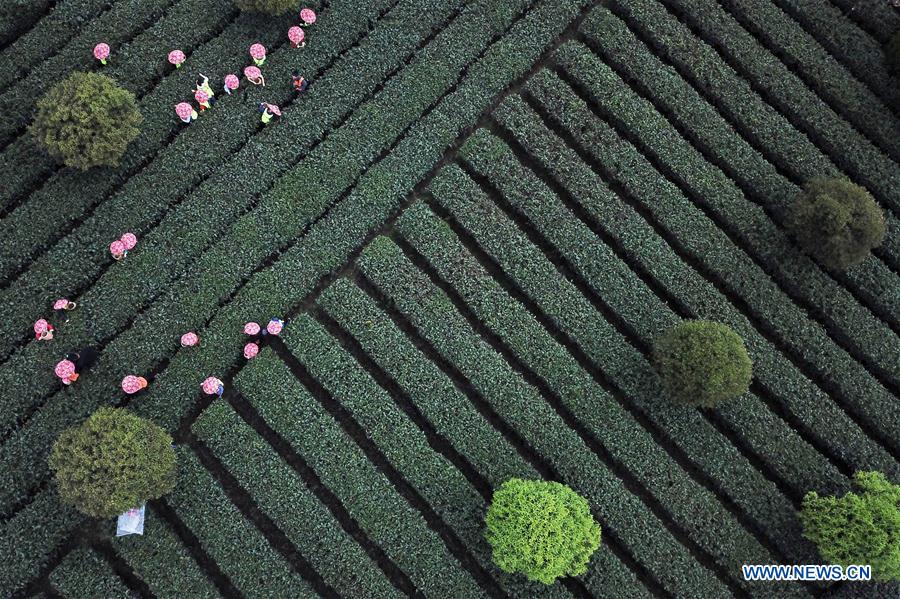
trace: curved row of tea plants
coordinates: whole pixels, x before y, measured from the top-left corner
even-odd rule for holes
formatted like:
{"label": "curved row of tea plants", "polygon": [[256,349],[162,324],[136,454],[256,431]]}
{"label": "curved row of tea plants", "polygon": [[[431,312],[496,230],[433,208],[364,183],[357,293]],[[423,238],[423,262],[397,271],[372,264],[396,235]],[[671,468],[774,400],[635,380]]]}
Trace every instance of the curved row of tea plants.
{"label": "curved row of tea plants", "polygon": [[[470,125],[516,77],[522,76],[577,15],[582,4],[546,2],[519,18],[512,11],[492,12],[486,32],[489,43],[471,65],[462,70],[451,89],[436,97],[421,118],[407,125],[403,133],[344,197],[338,197],[342,183],[320,190],[321,202],[338,200],[326,214],[312,219],[294,235],[304,235],[273,262],[221,273],[222,255],[206,254],[210,266],[165,294],[159,308],[140,314],[127,332],[105,348],[92,376],[74,389],[72,398],[56,397],[34,415],[26,428],[9,439],[2,450],[6,458],[22,459],[5,501],[7,508],[26,500],[26,506],[15,517],[35,522],[42,517],[39,506],[27,503],[31,492],[53,495],[34,486],[46,474],[40,458],[46,444],[59,430],[80,419],[109,398],[104,390],[118,384],[123,363],[136,371],[150,373],[155,383],[133,408],[173,430],[190,408],[190,401],[172,401],[173,397],[192,397],[197,394],[198,372],[227,372],[238,355],[230,349],[240,340],[234,322],[246,322],[248,312],[288,314],[290,307],[320,279],[345,263],[349,254],[363,242],[368,232],[380,226],[406,195],[428,172],[464,128]],[[181,331],[196,328],[204,342],[189,355],[177,350],[177,335],[171,339],[160,331]],[[43,560],[55,545],[46,529],[32,541],[42,548],[35,561]],[[229,239],[217,246],[217,251],[229,253],[240,248]],[[400,86],[396,93],[409,103],[420,102]],[[312,202],[308,207],[311,217],[328,206]],[[485,31],[485,21],[479,16],[468,27]],[[66,526],[53,533],[62,539]],[[396,105],[397,99],[390,95],[386,101]],[[481,8],[475,4],[471,10],[479,15]]]}

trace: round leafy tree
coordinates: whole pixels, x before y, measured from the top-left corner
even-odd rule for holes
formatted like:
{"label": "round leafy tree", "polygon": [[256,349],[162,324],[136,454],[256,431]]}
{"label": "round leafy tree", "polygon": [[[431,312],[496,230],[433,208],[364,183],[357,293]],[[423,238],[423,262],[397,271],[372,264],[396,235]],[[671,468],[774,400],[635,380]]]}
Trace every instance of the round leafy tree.
{"label": "round leafy tree", "polygon": [[37,103],[37,114],[30,128],[31,132],[52,157],[66,165],[84,170],[97,166],[115,166],[131,141],[138,135],[141,118],[134,94],[118,86],[114,80],[104,75],[93,73],[74,73],[50,89]]}
{"label": "round leafy tree", "polygon": [[239,9],[248,11],[268,13],[274,15],[281,15],[290,10],[298,8],[299,4],[299,0],[235,0],[235,4]]}
{"label": "round leafy tree", "polygon": [[900,30],[897,30],[891,38],[885,48],[885,61],[890,71],[896,75],[900,75]]}
{"label": "round leafy tree", "polygon": [[576,576],[586,572],[589,559],[600,543],[601,529],[592,516],[587,501],[568,487],[556,482],[514,479],[505,482],[494,493],[486,518],[486,537],[493,549],[493,561],[505,572],[525,574],[528,579],[551,585],[560,576]]}
{"label": "round leafy tree", "polygon": [[871,564],[873,578],[884,581],[900,580],[900,486],[892,484],[880,472],[857,472],[854,477],[854,484],[862,493],[848,493],[842,497],[821,497],[812,491],[804,497],[800,515],[805,537],[814,542],[825,561],[846,566],[852,564]]}
{"label": "round leafy tree", "polygon": [[793,233],[803,251],[818,259],[827,267],[843,270],[864,260],[870,250],[881,243],[886,233],[885,221],[879,206],[866,189],[845,179],[835,178],[817,178],[807,182],[802,193],[798,195],[787,217],[787,225]]}
{"label": "round leafy tree", "polygon": [[170,491],[174,485],[176,456],[172,444],[172,438],[162,429],[150,421],[137,416],[125,409],[101,408],[80,425],[64,431],[53,445],[49,463],[55,475],[61,497],[84,513],[96,517],[112,517],[148,500],[160,497]]}
{"label": "round leafy tree", "polygon": [[724,400],[741,395],[748,390],[752,376],[752,364],[742,340],[734,331],[724,324],[707,321],[697,320],[683,322],[668,330],[654,342],[653,359],[657,370],[669,395],[677,401],[694,406],[711,407]]}

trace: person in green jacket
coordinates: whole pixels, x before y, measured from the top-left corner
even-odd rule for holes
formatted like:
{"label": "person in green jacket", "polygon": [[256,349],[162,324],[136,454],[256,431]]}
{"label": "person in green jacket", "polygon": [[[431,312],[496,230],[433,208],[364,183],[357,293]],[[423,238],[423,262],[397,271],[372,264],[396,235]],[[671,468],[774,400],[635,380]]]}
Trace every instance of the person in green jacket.
{"label": "person in green jacket", "polygon": [[193,91],[201,90],[205,92],[209,98],[211,102],[214,101],[215,94],[210,85],[209,84],[209,78],[204,75],[201,72],[196,82],[196,89]]}
{"label": "person in green jacket", "polygon": [[271,104],[260,102],[258,109],[261,114],[261,120],[264,125],[267,125],[275,117],[280,117],[281,115],[280,109],[276,106]]}

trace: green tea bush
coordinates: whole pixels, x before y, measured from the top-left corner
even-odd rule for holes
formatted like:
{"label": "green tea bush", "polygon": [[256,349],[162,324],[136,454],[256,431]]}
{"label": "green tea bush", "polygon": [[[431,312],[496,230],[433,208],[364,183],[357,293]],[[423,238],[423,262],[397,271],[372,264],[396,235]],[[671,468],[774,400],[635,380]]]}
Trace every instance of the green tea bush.
{"label": "green tea bush", "polygon": [[698,320],[683,322],[671,328],[655,341],[653,351],[653,361],[668,393],[674,400],[693,406],[712,407],[724,400],[739,396],[748,390],[752,376],[752,364],[742,340],[734,331],[724,324]]}
{"label": "green tea bush", "polygon": [[254,12],[261,12],[276,15],[281,15],[290,10],[298,8],[299,4],[299,0],[235,0],[235,4],[239,9]]}
{"label": "green tea bush", "polygon": [[897,30],[886,45],[884,50],[885,54],[885,61],[888,67],[889,71],[896,75],[900,75],[900,30]]}
{"label": "green tea bush", "polygon": [[61,497],[84,513],[96,517],[112,517],[152,499],[160,497],[170,491],[174,485],[175,457],[171,437],[157,425],[126,410],[105,407],[98,410],[80,425],[65,430],[53,444],[49,464],[54,473]]}
{"label": "green tea bush", "polygon": [[486,517],[486,537],[493,549],[493,561],[505,572],[525,574],[528,579],[551,585],[560,576],[576,576],[586,572],[589,559],[600,543],[601,529],[591,514],[587,501],[568,487],[557,482],[518,479],[514,478],[503,483],[494,495]]}
{"label": "green tea bush", "polygon": [[116,166],[128,145],[139,133],[138,127],[142,119],[133,94],[117,85],[113,79],[101,74],[77,72],[51,88],[37,103],[37,114],[30,128],[31,133],[53,158],[69,166],[85,170],[97,166]]}
{"label": "green tea bush", "polygon": [[34,0],[6,0],[0,4],[0,24],[8,20],[13,22],[25,20],[34,16],[32,13],[38,13],[41,9],[41,3]]}
{"label": "green tea bush", "polygon": [[863,261],[871,250],[881,244],[886,232],[885,219],[879,206],[866,189],[843,178],[816,178],[809,181],[795,201],[788,215],[787,223],[802,250],[820,261],[827,267],[843,270]]}
{"label": "green tea bush", "polygon": [[892,484],[880,472],[856,472],[853,481],[862,494],[848,493],[842,497],[820,497],[813,491],[804,496],[800,517],[804,530],[804,536],[815,543],[825,561],[846,566],[852,564],[868,564],[872,566],[873,578],[883,581],[900,580],[900,486]]}

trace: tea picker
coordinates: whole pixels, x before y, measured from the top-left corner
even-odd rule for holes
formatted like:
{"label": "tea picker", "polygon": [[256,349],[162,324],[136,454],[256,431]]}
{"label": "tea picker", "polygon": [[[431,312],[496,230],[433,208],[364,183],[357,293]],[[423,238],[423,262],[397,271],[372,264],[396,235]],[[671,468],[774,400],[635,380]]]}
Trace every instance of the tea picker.
{"label": "tea picker", "polygon": [[108,44],[100,42],[95,46],[93,51],[94,57],[104,65],[108,64],[107,63],[107,59],[110,55],[110,48]]}
{"label": "tea picker", "polygon": [[189,347],[196,346],[199,342],[199,337],[195,332],[191,331],[182,335],[180,339],[180,343],[182,347]]}
{"label": "tea picker", "polygon": [[278,336],[282,331],[284,326],[284,322],[279,318],[273,317],[267,325],[266,328],[266,333],[270,334],[274,336]]}
{"label": "tea picker", "polygon": [[202,112],[210,108],[210,96],[202,89],[196,90],[194,95],[195,99],[200,106]]}
{"label": "tea picker", "polygon": [[110,252],[112,256],[116,261],[120,261],[124,259],[127,254],[127,250],[124,245],[120,240],[116,240],[111,243],[109,247]]}
{"label": "tea picker", "polygon": [[244,334],[249,335],[252,342],[258,342],[261,338],[261,328],[259,324],[255,322],[251,321],[246,323],[245,324],[243,330]]}
{"label": "tea picker", "polygon": [[211,101],[214,101],[215,94],[209,84],[209,78],[204,75],[201,72],[196,82],[196,87],[195,92],[198,90],[205,92]]}
{"label": "tea picker", "polygon": [[54,371],[57,377],[59,377],[64,385],[70,385],[78,379],[81,373],[91,367],[97,360],[99,356],[98,353],[94,347],[89,346],[68,355],[56,365]]}
{"label": "tea picker", "polygon": [[303,8],[300,12],[300,17],[306,27],[314,24],[316,22],[317,18],[316,14],[314,10],[309,8]]}
{"label": "tea picker", "polygon": [[308,80],[305,77],[301,76],[297,70],[293,70],[291,75],[292,85],[294,89],[298,94],[304,92],[308,88],[309,84]]}
{"label": "tea picker", "polygon": [[233,74],[228,74],[224,79],[224,90],[226,94],[231,95],[233,91],[237,90],[239,86],[239,80],[237,76]]}
{"label": "tea picker", "polygon": [[186,102],[181,102],[175,106],[175,111],[178,116],[184,123],[188,124],[197,119],[199,114],[193,109],[192,105]]}
{"label": "tea picker", "polygon": [[77,304],[65,298],[60,298],[55,301],[52,307],[53,307],[54,315],[58,323],[67,323],[69,320],[68,312],[76,308]]}
{"label": "tea picker", "polygon": [[244,70],[244,74],[250,83],[257,85],[265,86],[265,81],[260,69],[255,66],[247,66]]}
{"label": "tea picker", "polygon": [[127,394],[131,395],[146,388],[148,385],[148,381],[143,377],[132,375],[126,375],[121,382],[121,389]]}
{"label": "tea picker", "polygon": [[35,322],[33,327],[35,335],[35,339],[41,341],[48,341],[53,339],[53,335],[54,327],[44,319],[40,319]]}
{"label": "tea picker", "polygon": [[288,31],[288,37],[292,48],[296,49],[305,47],[305,32],[301,27],[297,26],[292,26]]}
{"label": "tea picker", "polygon": [[275,117],[281,117],[281,111],[277,106],[262,102],[259,105],[258,110],[261,114],[261,120],[264,125],[266,125]]}
{"label": "tea picker", "polygon": [[261,43],[255,43],[249,47],[249,53],[254,62],[257,67],[261,67],[265,62],[267,53],[266,49]]}
{"label": "tea picker", "polygon": [[170,64],[174,65],[177,69],[181,68],[181,64],[185,62],[186,58],[184,53],[180,50],[175,49],[171,51],[168,55],[168,60]]}
{"label": "tea picker", "polygon": [[224,391],[224,383],[220,379],[213,377],[209,377],[202,382],[201,387],[204,393],[208,395],[216,395],[220,398]]}

